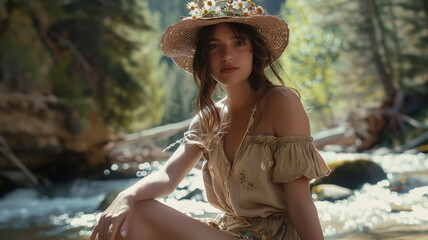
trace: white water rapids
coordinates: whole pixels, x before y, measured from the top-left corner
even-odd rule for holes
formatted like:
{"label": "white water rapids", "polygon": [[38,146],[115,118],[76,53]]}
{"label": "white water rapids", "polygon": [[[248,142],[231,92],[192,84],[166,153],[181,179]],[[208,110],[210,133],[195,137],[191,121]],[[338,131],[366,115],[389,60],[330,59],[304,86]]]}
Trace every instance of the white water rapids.
{"label": "white water rapids", "polygon": [[[395,239],[404,239],[411,229],[419,231],[415,239],[428,239],[428,225],[428,154],[387,154],[383,155],[353,154],[341,154],[329,152],[321,152],[327,161],[342,159],[350,160],[364,158],[369,159],[381,165],[389,179],[381,181],[374,185],[366,184],[346,199],[333,202],[325,201],[315,201],[326,239],[359,239],[363,232],[365,236],[377,234],[377,239],[390,239],[391,229],[394,229]],[[76,180],[70,183],[52,185],[40,191],[32,189],[17,189],[0,199],[0,235],[2,239],[87,239],[99,213],[97,209],[108,193],[114,190],[121,190],[133,184],[138,178],[123,180]],[[200,170],[194,169],[183,181],[172,195],[160,200],[171,206],[192,216],[199,217],[205,216],[214,217],[220,212],[208,204],[204,198],[204,193],[195,195],[190,199],[177,201],[196,189],[204,189]],[[389,190],[391,182],[403,175],[410,176],[407,180],[419,183],[400,193]],[[154,167],[146,164],[137,175],[142,176],[147,174]],[[112,171],[122,166],[112,166]],[[401,226],[397,231],[396,226]],[[390,229],[382,232],[382,229]]]}

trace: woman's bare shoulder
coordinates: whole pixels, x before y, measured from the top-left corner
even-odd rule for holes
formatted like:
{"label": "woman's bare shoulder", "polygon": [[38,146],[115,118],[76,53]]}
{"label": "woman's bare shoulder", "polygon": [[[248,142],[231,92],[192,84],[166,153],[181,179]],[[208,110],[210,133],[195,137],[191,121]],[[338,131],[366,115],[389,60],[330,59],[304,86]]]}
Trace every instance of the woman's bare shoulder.
{"label": "woman's bare shoulder", "polygon": [[270,120],[275,133],[278,136],[285,136],[289,135],[300,136],[310,135],[309,120],[301,102],[299,93],[293,89],[285,87],[273,87],[268,90],[264,98],[264,104],[265,112]]}
{"label": "woman's bare shoulder", "polygon": [[265,112],[270,113],[268,112],[274,113],[278,111],[282,111],[285,109],[293,110],[294,108],[298,108],[302,106],[299,93],[295,90],[287,87],[277,86],[279,87],[272,87],[266,90],[266,92],[260,101],[260,104],[265,111]]}
{"label": "woman's bare shoulder", "polygon": [[300,102],[300,96],[297,90],[290,88],[282,86],[276,86],[278,87],[273,87],[269,88],[266,92],[265,97],[268,102],[277,104],[282,104],[291,103]]}

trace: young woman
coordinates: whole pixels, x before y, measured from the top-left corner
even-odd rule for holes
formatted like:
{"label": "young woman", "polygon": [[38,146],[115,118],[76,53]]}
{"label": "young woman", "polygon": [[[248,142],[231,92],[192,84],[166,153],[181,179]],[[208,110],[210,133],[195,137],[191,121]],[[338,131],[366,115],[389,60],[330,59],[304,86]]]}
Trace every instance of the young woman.
{"label": "young woman", "polygon": [[[323,239],[317,212],[310,195],[309,180],[327,175],[330,171],[313,145],[307,116],[296,92],[283,86],[276,86],[265,76],[264,69],[269,68],[279,81],[284,85],[273,65],[288,44],[288,27],[284,20],[277,17],[263,14],[263,10],[249,1],[200,1],[199,5],[188,3],[193,17],[178,22],[167,29],[162,38],[162,49],[165,55],[170,56],[183,69],[193,74],[199,91],[194,118],[179,147],[161,170],[146,177],[122,192],[101,216],[94,228],[90,239],[110,240],[115,239],[183,239],[187,240],[216,239]],[[216,220],[196,220],[153,199],[170,194],[195,165],[202,156],[207,160],[203,168],[203,173],[208,202],[226,213]],[[215,104],[212,95],[218,83],[228,96]]]}

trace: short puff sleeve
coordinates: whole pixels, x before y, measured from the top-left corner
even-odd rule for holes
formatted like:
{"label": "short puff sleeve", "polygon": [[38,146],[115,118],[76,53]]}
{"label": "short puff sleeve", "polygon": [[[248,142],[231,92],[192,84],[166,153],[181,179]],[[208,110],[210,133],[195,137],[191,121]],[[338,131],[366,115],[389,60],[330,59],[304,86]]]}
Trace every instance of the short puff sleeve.
{"label": "short puff sleeve", "polygon": [[286,137],[282,137],[277,140],[273,152],[275,162],[275,166],[273,170],[273,176],[272,181],[275,183],[281,183],[290,182],[304,176],[310,179],[318,178],[326,176],[331,172],[324,160],[314,145],[312,137],[308,136],[288,136]]}
{"label": "short puff sleeve", "polygon": [[184,136],[180,139],[163,150],[164,151],[166,151],[170,149],[177,144],[192,144],[196,145],[205,152],[207,152],[209,145],[209,140],[208,142],[206,136],[201,130],[198,122],[197,117],[195,117],[190,124],[188,131],[184,132]]}
{"label": "short puff sleeve", "polygon": [[206,151],[208,150],[208,141],[206,140],[206,136],[198,129],[190,129],[184,133],[184,137],[181,139],[181,143],[188,144],[194,144],[196,145],[203,150]]}

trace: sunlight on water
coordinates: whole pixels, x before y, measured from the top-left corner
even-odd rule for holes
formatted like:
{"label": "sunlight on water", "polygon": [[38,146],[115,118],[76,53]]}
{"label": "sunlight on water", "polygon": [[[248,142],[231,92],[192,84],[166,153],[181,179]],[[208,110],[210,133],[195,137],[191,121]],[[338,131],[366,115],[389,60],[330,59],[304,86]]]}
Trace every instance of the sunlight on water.
{"label": "sunlight on water", "polygon": [[[392,224],[418,224],[428,226],[428,157],[424,154],[388,154],[384,155],[350,154],[322,152],[327,161],[364,159],[371,159],[382,166],[388,175],[388,179],[381,181],[374,185],[367,184],[347,198],[333,202],[316,200],[316,204],[324,233],[327,239],[349,232],[366,232],[377,227]],[[100,213],[97,209],[108,193],[126,188],[162,165],[162,163],[156,162],[151,164],[143,163],[136,166],[136,179],[99,181],[91,180],[76,180],[65,186],[61,184],[47,187],[40,191],[29,189],[17,189],[0,199],[0,231],[11,229],[25,229],[30,232],[37,233],[43,240],[43,236],[51,236],[55,239],[82,239],[78,236],[88,236]],[[207,217],[214,218],[221,212],[207,203],[203,189],[202,175],[200,170],[193,169],[172,194],[158,200],[193,217]],[[128,165],[116,164],[105,170],[111,174],[121,169],[129,169]],[[402,192],[391,191],[392,184],[402,184],[408,188],[398,189]],[[397,178],[404,174],[419,178]],[[32,239],[31,234],[23,239]]]}
{"label": "sunlight on water", "polygon": [[320,218],[325,228],[324,232],[326,236],[330,236],[342,231],[356,230],[363,231],[385,223],[408,224],[428,224],[428,195],[426,187],[415,189],[407,194],[399,194],[390,191],[387,187],[389,186],[388,181],[382,181],[375,185],[365,184],[361,190],[356,191],[354,195],[345,200],[333,202],[321,201],[315,202],[319,213]]}

